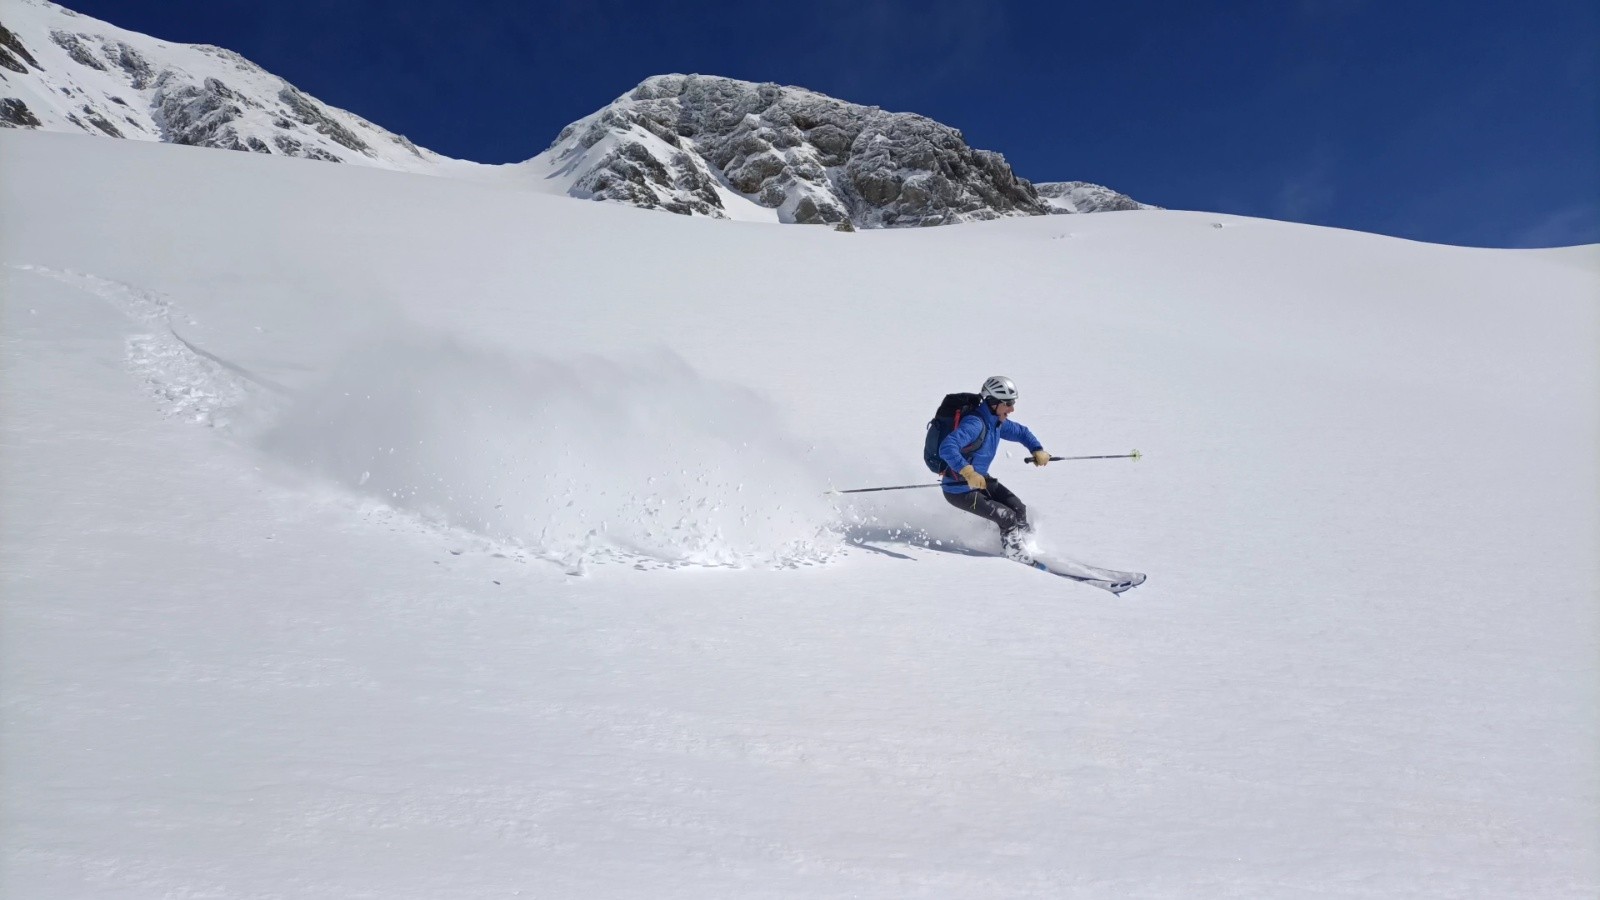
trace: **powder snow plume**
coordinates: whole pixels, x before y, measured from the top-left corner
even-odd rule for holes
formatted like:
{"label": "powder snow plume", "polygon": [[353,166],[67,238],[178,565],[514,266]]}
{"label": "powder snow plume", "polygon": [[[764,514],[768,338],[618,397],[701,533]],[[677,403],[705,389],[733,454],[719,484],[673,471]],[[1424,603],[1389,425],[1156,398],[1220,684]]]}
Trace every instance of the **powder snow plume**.
{"label": "powder snow plume", "polygon": [[516,357],[443,339],[398,338],[368,345],[346,354],[322,383],[302,392],[256,439],[269,456],[393,508],[580,570],[587,561],[622,560],[644,565],[782,566],[824,561],[840,547],[834,516],[803,442],[785,432],[771,405],[748,389],[704,379],[679,358],[663,351],[629,363],[591,356],[566,359]]}

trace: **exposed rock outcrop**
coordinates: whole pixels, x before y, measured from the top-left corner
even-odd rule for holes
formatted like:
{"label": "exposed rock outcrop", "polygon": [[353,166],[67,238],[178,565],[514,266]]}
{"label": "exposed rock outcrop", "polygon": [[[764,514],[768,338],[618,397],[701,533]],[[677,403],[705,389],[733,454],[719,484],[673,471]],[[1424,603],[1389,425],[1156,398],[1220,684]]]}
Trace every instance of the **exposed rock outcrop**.
{"label": "exposed rock outcrop", "polygon": [[1035,185],[1041,198],[1045,199],[1055,213],[1082,213],[1114,211],[1160,209],[1160,207],[1142,203],[1104,186],[1082,181],[1040,183]]}
{"label": "exposed rock outcrop", "polygon": [[18,73],[27,74],[29,66],[36,68],[40,66],[18,37],[4,26],[0,24],[0,66]]}
{"label": "exposed rock outcrop", "polygon": [[41,124],[40,120],[34,116],[27,106],[20,98],[5,98],[0,100],[0,126],[7,127],[38,128]]}
{"label": "exposed rock outcrop", "polygon": [[654,76],[604,109],[568,126],[540,159],[570,174],[573,195],[722,218],[730,194],[776,211],[779,221],[807,224],[851,223],[864,228],[920,226],[1049,213],[1051,209],[1028,181],[1017,176],[999,153],[970,148],[958,130],[918,115],[853,104],[799,88],[693,75]]}

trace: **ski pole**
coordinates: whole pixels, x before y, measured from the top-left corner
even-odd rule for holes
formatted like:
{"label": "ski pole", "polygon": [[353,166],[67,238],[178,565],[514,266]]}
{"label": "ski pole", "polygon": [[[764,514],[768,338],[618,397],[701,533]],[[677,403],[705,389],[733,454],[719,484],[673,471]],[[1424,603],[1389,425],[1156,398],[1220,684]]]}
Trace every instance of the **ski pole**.
{"label": "ski pole", "polygon": [[[1086,460],[1093,459],[1118,459],[1125,458],[1132,459],[1136,461],[1142,458],[1142,454],[1136,449],[1129,454],[1108,455],[1068,456],[1069,457],[1055,456],[1050,456],[1048,461]],[[1033,464],[1031,459],[1025,460],[1026,463]]]}
{"label": "ski pole", "polygon": [[[941,482],[842,490],[829,490],[828,494],[846,494],[889,491],[924,488],[941,486]],[[1139,450],[1135,449],[1130,454],[1071,456],[1067,457],[1057,456],[1048,457],[1050,461],[1060,461],[1102,459],[1132,459],[1136,461],[1143,457]],[[1031,458],[1023,461],[1033,465]]]}
{"label": "ski pole", "polygon": [[846,494],[887,491],[934,487],[942,486],[940,482],[934,482],[909,485],[842,490],[831,490],[827,493],[836,494]]}

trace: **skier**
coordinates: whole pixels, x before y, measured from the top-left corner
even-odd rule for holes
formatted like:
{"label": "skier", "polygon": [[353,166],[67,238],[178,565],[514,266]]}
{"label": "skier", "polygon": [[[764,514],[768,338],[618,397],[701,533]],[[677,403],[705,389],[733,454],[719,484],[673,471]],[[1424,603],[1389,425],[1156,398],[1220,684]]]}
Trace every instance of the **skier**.
{"label": "skier", "polygon": [[[1021,542],[1031,530],[1026,518],[1026,507],[1016,495],[987,473],[1001,438],[1021,443],[1030,450],[1034,464],[1041,466],[1048,464],[1050,455],[1027,427],[1008,420],[1016,405],[1018,392],[1010,378],[995,375],[984,382],[976,412],[962,418],[956,428],[939,444],[939,455],[947,467],[941,480],[945,498],[952,505],[996,523],[1000,527],[1003,552],[1011,558],[1025,557]],[[974,448],[969,460],[961,452],[979,440],[983,441]]]}

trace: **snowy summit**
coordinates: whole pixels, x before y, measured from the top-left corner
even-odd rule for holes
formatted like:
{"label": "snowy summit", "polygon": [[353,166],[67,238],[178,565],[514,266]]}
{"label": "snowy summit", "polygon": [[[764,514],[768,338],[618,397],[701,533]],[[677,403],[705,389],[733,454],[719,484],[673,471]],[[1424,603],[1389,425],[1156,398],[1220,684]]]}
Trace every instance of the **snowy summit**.
{"label": "snowy summit", "polygon": [[448,160],[353,114],[330,107],[229,50],[212,46],[171,43],[119,28],[44,0],[9,0],[0,14],[0,125],[228,149],[422,172]]}
{"label": "snowy summit", "polygon": [[692,75],[652,77],[609,106],[565,128],[551,148],[527,164],[536,171],[547,170],[574,196],[616,200],[644,207],[722,218],[746,218],[752,205],[789,224],[840,224],[866,228],[937,225],[1049,213],[1149,208],[1103,187],[1074,183],[1076,204],[1057,203],[1055,186],[1048,193],[1016,175],[1000,154],[969,147],[959,131],[922,116],[848,103],[800,88]]}

